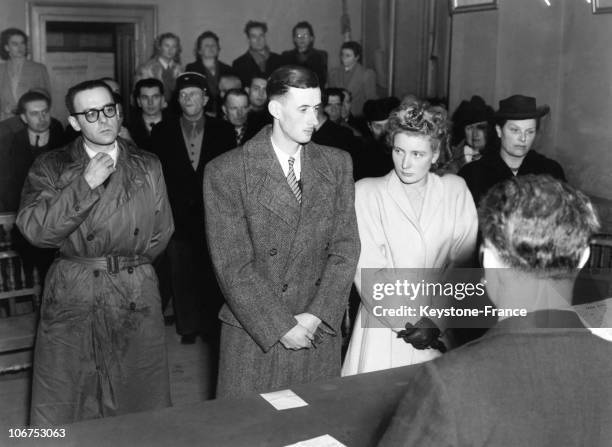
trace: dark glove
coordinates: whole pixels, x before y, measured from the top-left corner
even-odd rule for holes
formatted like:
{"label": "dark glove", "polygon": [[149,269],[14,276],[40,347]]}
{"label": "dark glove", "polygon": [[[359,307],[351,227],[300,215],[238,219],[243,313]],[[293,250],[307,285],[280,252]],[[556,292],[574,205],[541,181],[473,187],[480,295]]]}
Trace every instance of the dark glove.
{"label": "dark glove", "polygon": [[446,348],[443,342],[439,340],[441,333],[440,329],[436,326],[434,322],[427,317],[422,318],[414,325],[406,322],[405,329],[398,332],[397,338],[401,338],[407,343],[411,344],[416,349],[423,350],[431,347],[431,348],[436,349],[443,353],[446,352]]}

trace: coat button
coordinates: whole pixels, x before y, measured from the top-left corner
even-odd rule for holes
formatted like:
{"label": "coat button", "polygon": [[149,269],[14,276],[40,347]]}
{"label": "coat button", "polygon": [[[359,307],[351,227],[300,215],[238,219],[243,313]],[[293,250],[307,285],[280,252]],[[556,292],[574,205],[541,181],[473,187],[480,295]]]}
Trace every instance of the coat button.
{"label": "coat button", "polygon": [[276,248],[271,248],[269,252],[270,256],[275,256],[278,252]]}
{"label": "coat button", "polygon": [[282,287],[282,292],[286,292],[288,288],[288,284],[284,284]]}
{"label": "coat button", "polygon": [[128,267],[127,270],[128,273],[131,274],[132,274],[134,270],[133,267]]}
{"label": "coat button", "polygon": [[129,306],[131,311],[134,311],[136,309],[136,305],[135,302],[130,302],[130,305]]}
{"label": "coat button", "polygon": [[95,278],[99,277],[100,273],[99,270],[94,270],[93,274]]}
{"label": "coat button", "polygon": [[139,234],[139,230],[137,227],[134,231],[134,236],[137,236]]}
{"label": "coat button", "polygon": [[318,278],[315,283],[316,286],[320,286],[321,282],[321,280],[322,279]]}
{"label": "coat button", "polygon": [[74,209],[75,209],[76,212],[79,212],[80,210],[80,208],[77,204]]}
{"label": "coat button", "polygon": [[87,241],[92,241],[94,238],[93,234],[90,234],[86,237]]}

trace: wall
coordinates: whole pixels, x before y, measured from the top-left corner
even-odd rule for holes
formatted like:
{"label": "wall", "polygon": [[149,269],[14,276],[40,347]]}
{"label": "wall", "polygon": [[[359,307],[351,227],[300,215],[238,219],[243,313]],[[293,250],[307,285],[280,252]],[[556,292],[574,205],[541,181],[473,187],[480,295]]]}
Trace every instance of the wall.
{"label": "wall", "polygon": [[451,111],[463,99],[478,93],[497,109],[499,100],[517,92],[536,97],[539,104],[550,104],[552,112],[544,121],[538,150],[558,160],[563,166],[570,182],[595,198],[603,218],[606,231],[612,231],[612,125],[612,103],[610,99],[612,72],[612,60],[609,56],[609,48],[612,41],[612,14],[591,14],[591,5],[583,1],[553,1],[551,7],[547,7],[543,0],[498,1],[498,10],[459,14],[453,16],[450,93]]}
{"label": "wall", "polygon": [[[341,0],[177,0],[80,0],[78,4],[153,4],[158,6],[158,32],[172,31],[180,36],[183,47],[183,63],[194,61],[193,48],[197,35],[207,29],[215,31],[220,37],[222,49],[220,58],[229,63],[245,51],[247,45],[243,30],[244,25],[249,19],[266,21],[269,27],[268,43],[273,51],[278,52],[293,47],[291,32],[293,25],[301,20],[307,20],[313,25],[316,36],[316,46],[327,51],[330,56],[330,65],[338,65],[338,51],[343,39],[340,33]],[[10,26],[26,29],[26,0],[0,0],[0,30]],[[361,0],[348,0],[349,10],[352,26],[353,38],[359,39],[361,32]],[[46,3],[51,0],[38,0],[39,3]]]}

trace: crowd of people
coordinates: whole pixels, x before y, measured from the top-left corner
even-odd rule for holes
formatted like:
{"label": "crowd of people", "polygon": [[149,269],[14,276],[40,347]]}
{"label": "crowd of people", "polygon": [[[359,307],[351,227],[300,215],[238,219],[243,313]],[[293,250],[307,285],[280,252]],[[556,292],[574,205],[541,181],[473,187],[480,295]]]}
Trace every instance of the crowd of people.
{"label": "crowd of people", "polygon": [[[515,440],[532,432],[513,432],[513,427],[526,426],[534,433],[548,414],[545,402],[555,391],[543,383],[552,375],[564,390],[574,387],[572,372],[584,361],[610,372],[610,345],[589,332],[571,309],[571,285],[588,256],[588,241],[599,223],[589,199],[566,182],[562,166],[533,149],[547,106],[538,107],[535,98],[516,94],[501,100],[496,111],[477,95],[460,103],[450,119],[445,105],[413,96],[376,98],[376,74],[361,65],[361,46],[347,41],[341,48],[341,66],[328,70],[327,52],[314,48],[314,28],[306,21],[293,27],[294,49],[276,55],[266,46],[267,24],[249,21],[244,28],[249,49],[230,65],[219,61],[219,36],[205,30],[195,41],[196,61],[182,68],[180,39],[168,32],[157,38],[155,56],[137,69],[130,107],[125,111],[116,80],[84,80],[66,92],[69,133],[50,114],[49,82],[44,66],[26,60],[27,35],[13,28],[2,33],[1,112],[17,109],[0,126],[2,160],[0,211],[17,212],[17,225],[31,249],[28,258],[46,260],[36,265],[46,276],[34,361],[31,414],[32,425],[52,425],[170,406],[170,395],[162,311],[171,297],[180,342],[191,345],[200,336],[219,347],[218,397],[232,397],[342,376],[422,363],[410,379],[410,389],[384,439],[385,445],[528,445]],[[362,275],[372,270],[383,279],[395,269],[444,269],[479,266],[483,263],[489,297],[496,306],[527,308],[528,318],[502,318],[481,339],[464,345],[441,318],[409,317],[400,325],[376,314]],[[343,325],[353,284],[361,300],[343,357]],[[483,419],[499,416],[489,427],[475,427],[475,417],[460,408],[466,402]],[[568,373],[558,375],[556,352],[565,349],[576,358],[562,357]],[[531,396],[521,400],[503,394],[512,385]],[[560,423],[556,435],[562,445],[570,428]],[[526,422],[522,408],[539,408]],[[603,398],[588,392],[594,403]]]}

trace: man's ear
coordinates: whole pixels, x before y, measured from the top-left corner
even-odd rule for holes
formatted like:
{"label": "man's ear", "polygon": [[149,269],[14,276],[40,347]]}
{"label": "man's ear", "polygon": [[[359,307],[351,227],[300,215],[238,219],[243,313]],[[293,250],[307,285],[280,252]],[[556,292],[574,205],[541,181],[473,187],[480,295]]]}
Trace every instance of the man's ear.
{"label": "man's ear", "polygon": [[68,119],[68,121],[72,127],[75,131],[79,132],[81,131],[81,127],[79,124],[77,119],[73,116],[69,116]]}
{"label": "man's ear", "polygon": [[278,100],[274,99],[268,102],[268,110],[270,114],[271,114],[273,118],[280,119],[280,117],[282,113],[282,105]]}
{"label": "man's ear", "polygon": [[590,247],[587,246],[583,253],[582,252],[578,266],[579,269],[583,268],[589,260],[591,251],[590,252]]}
{"label": "man's ear", "polygon": [[227,107],[224,105],[222,105],[221,108],[223,112],[223,113],[227,118]]}
{"label": "man's ear", "polygon": [[24,113],[20,114],[20,117],[23,123],[27,125],[27,123],[26,118]]}

